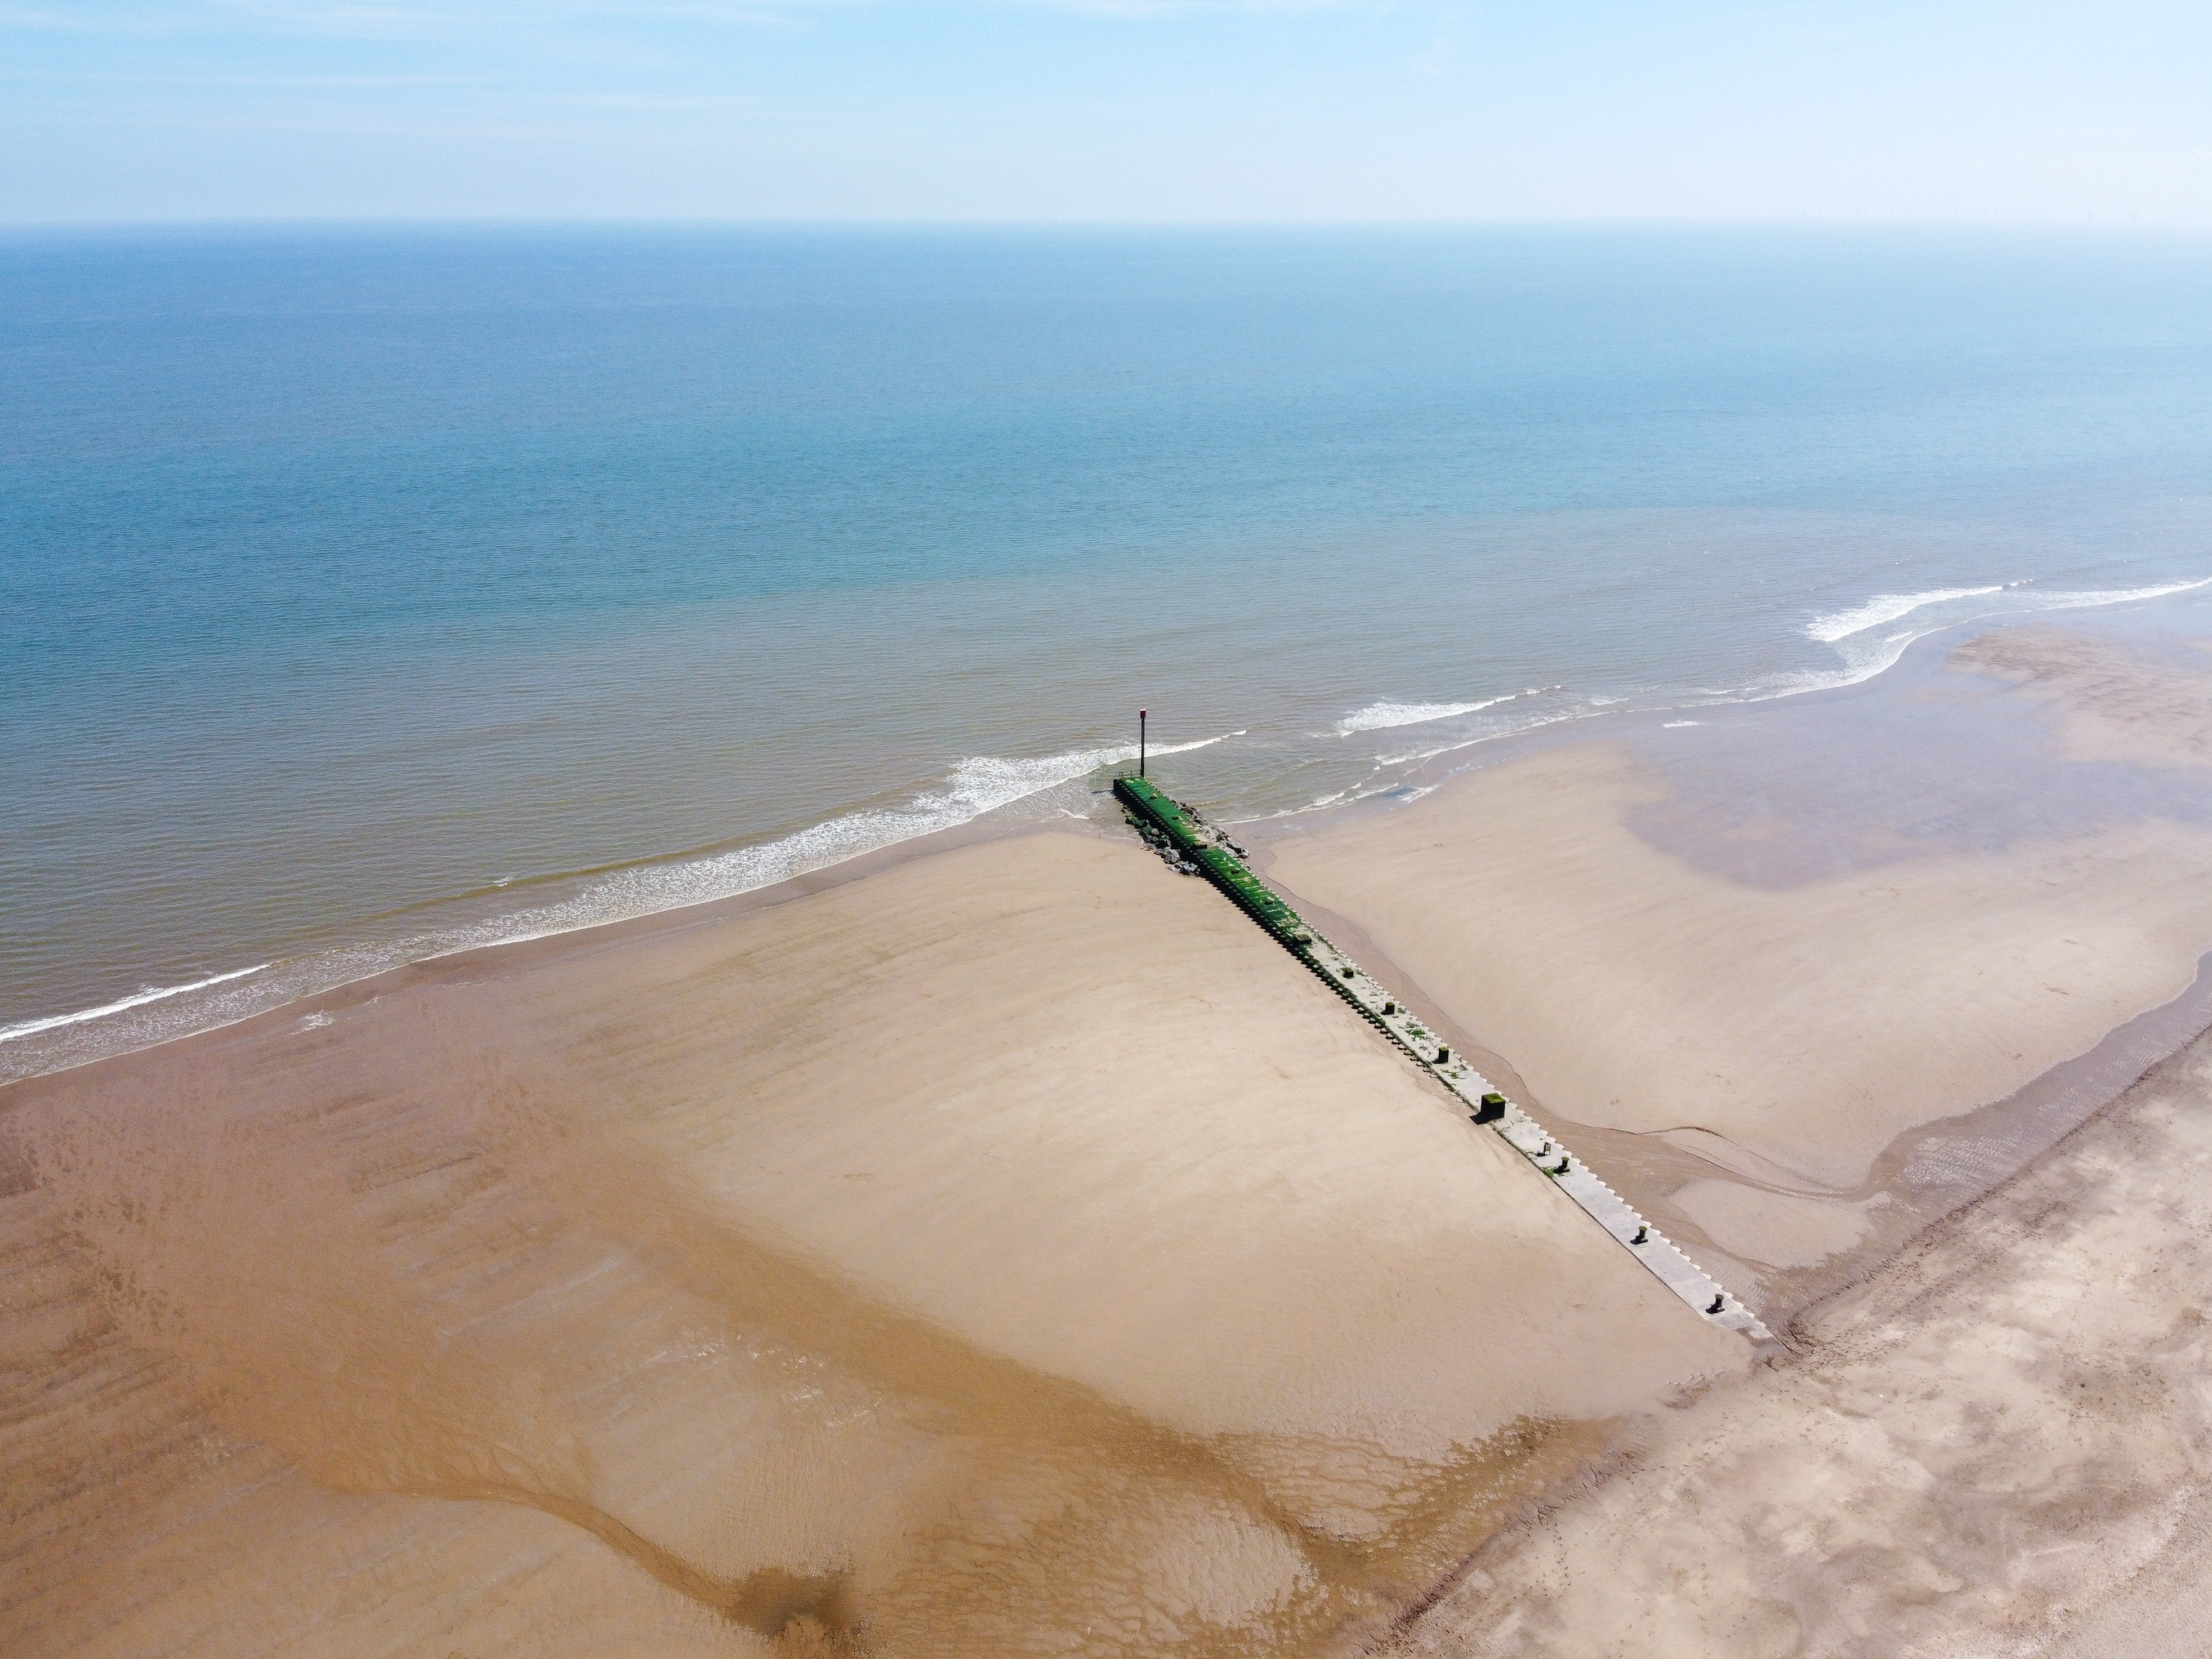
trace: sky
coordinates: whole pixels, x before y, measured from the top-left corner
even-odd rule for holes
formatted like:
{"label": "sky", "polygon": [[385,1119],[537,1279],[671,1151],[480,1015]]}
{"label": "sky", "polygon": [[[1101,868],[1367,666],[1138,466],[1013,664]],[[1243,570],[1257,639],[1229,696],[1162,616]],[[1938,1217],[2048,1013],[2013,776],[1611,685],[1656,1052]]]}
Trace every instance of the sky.
{"label": "sky", "polygon": [[2212,0],[0,0],[0,223],[387,217],[1150,223],[1680,221],[2212,227]]}

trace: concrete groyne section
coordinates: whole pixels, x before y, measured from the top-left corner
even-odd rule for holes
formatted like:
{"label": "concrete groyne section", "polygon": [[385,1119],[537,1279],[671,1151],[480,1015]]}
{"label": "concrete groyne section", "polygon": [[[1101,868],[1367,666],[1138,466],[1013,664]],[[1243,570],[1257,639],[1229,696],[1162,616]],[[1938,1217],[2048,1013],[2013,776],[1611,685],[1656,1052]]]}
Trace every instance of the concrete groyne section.
{"label": "concrete groyne section", "polygon": [[1771,1334],[1759,1319],[1655,1229],[1519,1105],[1510,1101],[1368,975],[1303,920],[1245,866],[1242,849],[1214,826],[1140,776],[1118,777],[1113,791],[1146,839],[1181,869],[1206,878],[1410,1059],[1468,1108],[1469,1121],[1496,1132],[1703,1318],[1759,1341],[1772,1340]]}

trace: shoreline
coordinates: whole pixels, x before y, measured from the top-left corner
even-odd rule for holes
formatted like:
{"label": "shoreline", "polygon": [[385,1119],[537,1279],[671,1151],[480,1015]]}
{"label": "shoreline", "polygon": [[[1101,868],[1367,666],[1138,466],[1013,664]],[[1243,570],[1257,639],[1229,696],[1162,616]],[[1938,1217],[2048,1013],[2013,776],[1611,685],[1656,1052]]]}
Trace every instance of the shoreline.
{"label": "shoreline", "polygon": [[[1516,1510],[1575,1488],[1667,1403],[1711,1400],[1758,1355],[1698,1318],[1515,1152],[1438,1097],[1332,993],[1218,896],[1093,818],[995,825],[984,817],[745,894],[412,963],[216,1028],[0,1089],[0,1253],[40,1279],[3,1288],[20,1305],[64,1309],[89,1363],[22,1411],[14,1457],[59,1460],[16,1485],[64,1516],[80,1490],[118,1493],[100,1516],[46,1529],[35,1579],[95,1653],[103,1603],[84,1588],[137,1563],[166,1619],[245,1571],[313,1583],[292,1534],[345,1492],[384,1550],[410,1551],[409,1616],[448,1641],[514,1601],[473,1591],[538,1550],[574,1581],[533,1616],[585,1620],[593,1606],[668,1633],[726,1590],[790,1648],[809,1619],[834,1638],[856,1607],[915,1631],[951,1619],[983,1649],[1012,1642],[957,1590],[964,1573],[902,1540],[945,1538],[1028,1586],[1039,1619],[1085,1620],[1181,1582],[1158,1558],[1220,1574],[1154,1611],[1187,1642],[1231,1626],[1318,1656],[1346,1631],[1374,1638],[1437,1596]],[[1394,850],[1388,838],[1419,821],[1519,836],[1529,857],[1573,848],[1540,807],[1547,780],[1643,778],[1627,741],[1682,743],[1664,722],[1577,744],[1537,733],[1405,802],[1364,802],[1266,837],[1239,825],[1289,900],[1468,1055],[1562,1129],[1598,1175],[1774,1328],[1911,1253],[1951,1187],[1907,1176],[1947,1147],[1970,1205],[2037,1156],[2139,1050],[2191,1025],[2212,994],[2201,954],[2181,994],[2113,1025],[2003,1098],[1889,1135],[1850,1183],[1792,1172],[1788,1145],[1655,1134],[1576,1113],[1540,1030],[1500,1040],[1406,910],[1479,918],[1516,882],[1530,917],[1609,916],[1607,881],[1652,904],[1792,906],[1843,877],[1801,854],[1895,860],[1813,793],[1779,831],[1730,838],[1731,767],[1767,768],[1782,810],[1791,734],[1844,746],[1863,716],[1884,754],[1905,720],[1987,746],[1996,783],[2019,792],[2016,747],[2050,727],[2043,707],[1936,662],[1877,693],[1845,687],[1778,727],[1761,708],[1698,739],[1711,775],[1682,764],[1599,822],[1571,789],[1553,802],[1602,854],[1565,885],[1481,860],[1458,897],[1443,834]],[[160,1535],[166,1489],[131,1449],[173,1440],[228,1448],[183,1482],[197,1510],[262,1517]],[[1798,1267],[1724,1248],[1730,1206],[1818,1245],[1843,1211],[1875,1222]],[[1976,962],[1940,905],[1873,936],[1881,962]],[[1014,1553],[945,1518],[1008,1506],[1076,1529]],[[0,1374],[46,1375],[58,1326],[0,1321]],[[1325,842],[1382,889],[1303,891]],[[1540,929],[1522,925],[1486,943],[1526,976],[1548,974]],[[1933,749],[1929,799],[1978,787]],[[1669,971],[1687,984],[1729,966],[1669,945]],[[1632,1053],[1643,1029],[1620,997],[1601,1001]],[[2081,839],[2057,797],[2030,829]],[[1904,789],[1873,791],[1881,812],[1926,805]],[[228,1491],[233,1468],[274,1496]]]}
{"label": "shoreline", "polygon": [[[429,963],[704,913],[741,914],[749,905],[774,904],[819,890],[823,881],[856,880],[939,850],[1069,826],[1113,834],[1118,824],[1111,812],[1027,820],[1009,817],[1035,805],[1030,794],[988,810],[964,822],[894,842],[740,892],[679,902],[626,916],[453,946],[252,1004],[238,1013],[215,1008],[210,1019],[110,1048],[89,1041],[80,1050],[64,1037],[46,1046],[52,1057],[20,1070],[9,1066],[19,1054],[37,1055],[40,1031],[0,1043],[0,1091],[15,1083],[225,1028]],[[1885,664],[1856,678],[1747,696],[1649,708],[1591,708],[1504,733],[1472,738],[1425,758],[1400,783],[1350,800],[1332,800],[1251,818],[1219,820],[1263,842],[1382,810],[1457,777],[1540,752],[1661,729],[1685,713],[1746,711],[1881,694],[1885,681],[1928,658],[1938,656],[1958,635],[2035,625],[2037,612],[1971,618],[1922,632]],[[232,981],[234,996],[252,999],[261,985],[234,983],[251,975],[306,966],[379,944],[332,945],[289,957],[279,953],[253,968],[222,970],[179,987],[149,988],[125,996],[109,1018]],[[1112,804],[1101,769],[1037,791],[1040,796],[1083,785],[1091,801]],[[705,860],[689,851],[611,868],[620,872],[686,867]],[[94,1038],[104,1027],[82,1009],[50,1017],[58,1030]],[[1170,755],[1222,741],[1218,737],[1168,746],[1155,752]],[[1388,954],[1365,947],[1361,953],[1382,962]],[[1337,917],[1337,924],[1358,933],[1356,921]],[[459,902],[438,898],[423,902],[434,908]],[[604,878],[597,875],[551,878],[573,881]],[[1258,859],[1269,857],[1266,845],[1255,845]],[[1484,1046],[1462,1034],[1470,1049]]]}
{"label": "shoreline", "polygon": [[[1,1112],[0,1260],[43,1265],[38,1305],[66,1309],[94,1362],[0,1415],[14,1492],[102,1494],[98,1517],[33,1526],[29,1616],[106,1652],[100,1583],[130,1570],[163,1610],[246,1568],[301,1583],[290,1530],[222,1485],[251,1446],[283,1461],[285,1503],[321,1510],[331,1490],[370,1498],[386,1550],[458,1523],[447,1499],[507,1495],[469,1524],[476,1562],[410,1568],[406,1616],[466,1646],[470,1620],[517,1612],[503,1591],[519,1513],[604,1518],[558,1544],[569,1587],[541,1611],[576,1619],[580,1595],[653,1631],[653,1576],[608,1582],[604,1539],[636,1535],[700,1586],[757,1584],[770,1571],[811,1587],[804,1617],[965,1631],[963,1651],[1018,1646],[993,1619],[1082,1625],[1139,1597],[1192,1653],[1231,1626],[1302,1652],[1350,1624],[1377,1632],[1525,1492],[1565,1477],[1642,1399],[1750,1362],[1746,1344],[1698,1319],[1497,1136],[1468,1124],[1310,974],[1210,892],[1118,837],[1042,834],[954,850],[778,903],[418,965],[336,1001],[17,1085]],[[133,1449],[179,1437],[238,1447],[188,1482],[197,1511],[226,1516],[149,1559],[161,1498]],[[0,1376],[42,1376],[52,1322],[0,1321]],[[193,1387],[154,1421],[130,1377],[150,1354]],[[1026,1586],[1017,1607],[964,1594],[972,1560]]]}
{"label": "shoreline", "polygon": [[[1875,1200],[1898,1191],[1901,1171],[1942,1163],[1954,1146],[1981,1155],[1978,1168],[1958,1179],[1921,1182],[1911,1202],[1891,1205],[1863,1242],[1807,1268],[1754,1267],[1666,1197],[1670,1189],[1699,1177],[1759,1182],[1778,1193],[1807,1192],[1799,1176],[1772,1182],[1709,1149],[1654,1142],[1583,1118],[1533,1089],[1516,1063],[1424,986],[1360,920],[1309,894],[1285,889],[1303,912],[1510,1095],[1556,1121],[1628,1202],[1663,1219],[1667,1231],[1776,1328],[1876,1269],[1929,1225],[2009,1177],[2212,1025],[2212,948],[2200,958],[2194,981],[2169,1001],[2129,1017],[2004,1095],[1899,1133],[1875,1154],[1860,1181],[1812,1188],[1824,1200]],[[271,1030],[289,1020],[333,1014],[409,987],[465,983],[641,942],[683,935],[863,882],[959,848],[1062,834],[1115,839],[1121,827],[1101,814],[1002,823],[1001,810],[744,892],[548,933],[476,945],[403,963],[175,1036],[0,1083],[0,1119],[21,1085],[228,1031]],[[1678,710],[1654,708],[1561,722],[1473,742],[1426,763],[1417,782],[1367,798],[1235,825],[1251,844],[1253,869],[1273,884],[1281,847],[1311,836],[1354,835],[1436,789],[1539,756],[1667,731]],[[1727,708],[1752,722],[1790,708],[1881,702],[1940,672],[1960,638],[2001,632],[1974,620],[1916,638],[1889,667],[1867,679]],[[1090,795],[1110,805],[1108,785],[1092,781]]]}
{"label": "shoreline", "polygon": [[[28,1083],[295,1012],[313,1012],[334,998],[337,1007],[382,993],[367,988],[413,981],[407,977],[443,964],[475,963],[502,952],[501,960],[535,961],[534,952],[593,948],[594,945],[675,932],[777,906],[891,871],[908,862],[981,842],[1013,840],[1079,827],[1074,819],[1051,820],[1012,824],[994,823],[988,813],[967,823],[892,843],[757,888],[605,921],[463,945],[398,963],[179,1032],[0,1079],[0,1109],[4,1109],[7,1090]],[[215,975],[207,984],[240,975]]]}
{"label": "shoreline", "polygon": [[[1810,1269],[1751,1269],[1692,1218],[1664,1202],[1664,1183],[1715,1175],[1741,1182],[1750,1172],[1686,1146],[1664,1146],[1579,1116],[1532,1089],[1516,1063],[1420,982],[1359,919],[1311,895],[1288,890],[1302,911],[1515,1098],[1529,1102],[1590,1150],[1601,1175],[1638,1207],[1664,1211],[1668,1227],[1730,1285],[1759,1284],[1751,1303],[1778,1326],[1887,1261],[1921,1230],[2008,1178],[2212,1025],[2212,948],[2201,956],[2194,981],[2167,1002],[2128,1017],[2006,1094],[1900,1132],[1881,1148],[1856,1183],[1818,1186],[1822,1197],[1859,1200],[1892,1189],[1901,1169],[1936,1161],[1954,1143],[1986,1154],[2002,1142],[2004,1154],[1966,1178],[1926,1183],[1925,1200],[1898,1211],[1867,1243]],[[1102,813],[1006,823],[997,808],[964,823],[892,843],[756,889],[610,921],[467,946],[404,963],[191,1030],[0,1082],[0,1117],[21,1085],[158,1048],[356,1007],[402,988],[476,980],[653,939],[671,939],[862,882],[958,848],[1060,834],[1114,839],[1121,828]],[[1366,798],[1235,824],[1252,845],[1252,868],[1272,884],[1282,846],[1309,836],[1354,833],[1440,787],[1535,757],[1668,729],[1678,709],[1623,710],[1472,741],[1425,763],[1416,782]],[[1751,720],[1783,708],[1878,702],[1899,695],[1901,683],[1935,673],[1961,637],[2016,631],[1978,619],[1932,630],[1913,641],[1891,665],[1863,680],[1723,707]],[[1091,781],[1091,797],[1111,805],[1108,785]]]}
{"label": "shoreline", "polygon": [[[1510,984],[1502,963],[1557,978],[1555,999],[1571,1005],[1581,997],[1609,1012],[1591,1034],[1603,1046],[1613,1018],[1659,981],[1574,966],[1577,951],[1601,959],[1619,951],[1658,952],[1652,965],[1680,957],[1679,973],[1694,979],[1705,972],[1698,929],[1717,926],[1725,938],[1741,923],[1720,920],[1752,906],[1747,915],[1795,915],[1793,896],[1857,880],[1874,896],[1892,892],[1887,870],[1939,869],[1948,856],[1965,878],[1989,888],[1982,873],[2003,844],[2015,861],[2038,842],[2015,840],[1981,851],[1969,840],[1951,854],[1939,842],[1902,844],[1893,852],[1880,837],[1895,838],[1874,807],[1867,823],[1831,830],[1818,789],[1792,815],[1786,780],[1761,789],[1774,800],[1741,852],[1726,852],[1735,831],[1705,816],[1792,740],[1818,754],[1824,738],[1859,726],[1858,743],[1885,738],[1892,718],[1953,722],[1941,741],[1957,749],[1990,741],[2004,755],[1990,769],[2023,763],[2007,744],[2043,741],[2040,710],[1952,663],[1960,630],[1944,630],[1941,636],[1919,642],[1896,678],[1841,689],[1798,703],[1781,721],[1740,713],[1733,721],[1702,721],[1705,732],[1678,732],[1654,715],[1622,722],[1595,744],[1544,731],[1487,745],[1480,763],[1432,775],[1419,787],[1289,825],[1240,826],[1261,872],[1334,937],[1340,937],[1437,1030],[1499,1076],[1516,1078],[1531,1109],[1554,1121],[1605,1178],[1770,1321],[1777,1325],[1885,1261],[1927,1225],[2007,1178],[2212,1024],[2212,921],[2179,924],[2168,934],[2191,940],[2185,977],[2166,995],[2130,1006],[2142,990],[2126,991],[2110,1021],[2083,1030],[2076,1015],[2071,1047],[2058,1046],[2043,1064],[1984,1095],[1961,1073],[1956,1093],[1938,1089],[1887,1135],[1870,1145],[1861,1133],[1850,1154],[1822,1153],[1809,1164],[1792,1152],[1778,1166],[1754,1144],[1742,1147],[1707,1130],[1609,1120],[1577,1098],[1589,1081],[1565,1086],[1557,1052],[1572,1029],[1555,1010],[1531,1023],[1528,1008],[1518,1014],[1520,1038],[1502,1037],[1494,1024]],[[1486,877],[1470,873],[1439,901],[1477,934],[1483,932],[1484,902],[1475,897],[1487,882],[1509,917],[1550,919],[1583,906],[1589,919],[1563,938],[1573,943],[1531,958],[1532,937],[1516,935],[1510,920],[1471,957],[1413,908],[1391,896],[1415,892],[1445,855],[1417,852],[1422,836],[1446,837],[1468,832],[1473,810],[1491,827],[1534,809],[1536,799],[1518,779],[1557,778],[1574,805],[1542,809],[1529,834],[1571,838],[1607,811],[1619,811],[1641,829],[1590,843],[1607,849],[1565,864],[1537,852]],[[1800,921],[1758,924],[1791,933],[1826,927],[1840,914],[1875,927],[1860,944],[1832,939],[1826,955],[1790,968],[1765,990],[1791,996],[1814,1030],[1826,1032],[1835,1022],[1804,1000],[1816,986],[1836,981],[1830,1000],[1849,1011],[1859,994],[1846,986],[1878,982],[1899,972],[1932,975],[1931,987],[1957,982],[1960,968],[1978,960],[1969,945],[1927,933],[1910,910],[1884,919],[1855,898],[1848,910],[1807,911]],[[2026,834],[2045,837],[2067,871],[2094,872],[2112,823],[2125,823],[2126,800],[2116,795],[2120,818],[2109,818],[2103,793],[2114,773],[2109,766],[2073,792],[2090,798],[2069,806],[2057,787]],[[1709,1208],[1723,1203],[1737,1235],[1747,1228],[1810,1225],[1832,1237],[1808,1260],[1746,1261],[1743,1244],[1669,1197],[1702,1180],[1693,1195]],[[1674,906],[1670,933],[1643,932],[1613,941],[1610,906]],[[1632,1039],[1603,1074],[1615,1079],[1671,1065],[1663,1045],[1642,1049]],[[1628,799],[1662,801],[1661,805],[1607,806],[1609,797],[1567,781],[1583,775],[1639,779]],[[1981,783],[1966,766],[1960,781],[1915,782],[1951,815],[1953,797],[1970,800]],[[1689,741],[1722,750],[1719,773],[1698,781],[1699,762],[1668,761],[1666,755],[1686,753]],[[2202,825],[2179,824],[2161,834],[2177,854],[2189,835],[2187,858],[2204,859]],[[2049,779],[2038,774],[2033,783],[2005,776],[1986,781],[1990,791],[2036,795]],[[1739,863],[1717,886],[1701,863],[1715,848]],[[1958,915],[1983,917],[1989,904],[2019,905],[1999,884]],[[2137,913],[2163,903],[2142,877],[2129,877]],[[1639,876],[1626,886],[1610,872],[1632,846]],[[1511,830],[1489,827],[1480,830],[1483,845],[1496,849],[1516,845]],[[2112,951],[2132,951],[2124,921],[2109,916]],[[1514,883],[1553,882],[1544,899],[1513,896]],[[2035,638],[2031,630],[1968,630],[1974,640]],[[1925,771],[1949,759],[1941,748],[1920,757],[1906,745],[1907,757]],[[1363,868],[1383,846],[1394,848],[1387,875]],[[1675,1030],[1698,1017],[1686,1012],[1657,1017],[1659,1030]],[[1996,1011],[1994,1004],[1977,1018],[1987,1023],[2044,1017]],[[2004,949],[2039,949],[2033,923]],[[1840,1051],[1838,1037],[1808,1037],[1816,1053]],[[1908,795],[1900,807],[1908,823],[1927,807]],[[2054,878],[2021,866],[2019,879],[2031,884]],[[1770,1195],[1777,1201],[1763,1205],[1737,1194],[1748,1189]],[[1700,1121],[1692,1104],[1675,1119],[1685,1127]],[[2058,781],[2069,760],[2041,761]],[[1846,1224],[1857,1231],[1855,1240],[1837,1243],[1832,1236]],[[2065,850],[2064,836],[2085,836],[2080,853]],[[1540,1062],[1552,1081],[1531,1080],[1531,1060]],[[1732,1066],[1717,1052],[1711,1061],[1686,1059],[1682,1064]],[[2085,958],[2081,972],[2103,972],[2102,958]],[[1875,830],[1873,863],[1859,847]],[[1692,798],[1676,804],[1668,792],[1690,787]],[[1649,1011],[1632,1015],[1646,1030],[1655,1018]],[[2144,810],[2155,824],[2161,805],[2154,799]],[[1691,823],[1686,836],[1674,829],[1669,816]],[[1856,980],[1842,970],[1845,962],[1860,963]],[[1481,808],[1450,805],[1480,798]],[[2090,815],[2078,823],[2066,815],[2076,810]],[[1878,1024],[1882,1016],[1869,1010],[1863,1019]],[[1838,1034],[1852,1030],[1847,1012]],[[2149,855],[2151,877],[2162,854]],[[1410,957],[1401,945],[1420,939]],[[1994,1082],[2002,1069],[1984,1066]],[[2129,983],[2148,985],[2138,971]],[[1540,873],[1557,863],[1557,878]]]}

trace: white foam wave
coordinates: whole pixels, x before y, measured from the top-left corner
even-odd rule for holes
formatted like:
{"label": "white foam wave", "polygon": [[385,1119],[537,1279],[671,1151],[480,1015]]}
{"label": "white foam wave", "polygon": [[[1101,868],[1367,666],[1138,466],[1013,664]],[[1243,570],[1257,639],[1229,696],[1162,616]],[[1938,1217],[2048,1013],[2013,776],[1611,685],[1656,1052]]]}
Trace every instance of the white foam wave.
{"label": "white foam wave", "polygon": [[[1138,757],[1136,744],[1121,744],[1030,758],[969,757],[960,761],[942,784],[897,805],[851,812],[768,842],[702,857],[632,867],[609,877],[569,899],[504,918],[451,939],[436,954],[524,940],[752,891],[909,840],[959,827],[991,812]],[[1153,757],[1191,751],[1241,734],[1233,732],[1187,743],[1150,745]]]}
{"label": "white foam wave", "polygon": [[2061,611],[2151,600],[2212,586],[2212,577],[2155,586],[2110,590],[2038,590],[2019,582],[1992,587],[1943,591],[1914,597],[1920,601],[1898,615],[1948,599],[2004,594],[2002,604],[1962,615],[1955,615],[1871,639],[1863,638],[1864,628],[1838,633],[1830,641],[1845,663],[1840,671],[1788,674],[1734,694],[1724,694],[1717,700],[1755,702],[1863,683],[1893,666],[1914,642],[1945,629],[1990,617]]}
{"label": "white foam wave", "polygon": [[2087,590],[2075,591],[2037,590],[2022,592],[2018,597],[2037,610],[2079,609],[2146,600],[2173,595],[2212,585],[2212,577],[2162,586],[2120,590]]}
{"label": "white foam wave", "polygon": [[1340,735],[1351,735],[1359,732],[1427,722],[1468,714],[1493,705],[1498,699],[1461,703],[1401,703],[1386,701],[1375,702],[1340,720],[1335,729]]}
{"label": "white foam wave", "polygon": [[[2212,585],[2212,577],[2156,586],[2108,590],[2043,590],[2022,581],[1997,585],[1924,591],[1916,594],[1878,594],[1857,607],[1815,617],[1803,630],[1808,637],[1832,645],[1924,608],[1956,600],[2003,593],[2009,596],[2002,609],[2032,611],[2074,610],[2142,601],[2169,596]],[[1891,635],[1892,641],[1921,636]]]}
{"label": "white foam wave", "polygon": [[9,1042],[42,1032],[102,1018],[146,1005],[207,988],[264,971],[271,964],[264,963],[234,970],[179,986],[149,988],[98,1007],[30,1020],[0,1028],[0,1042]]}
{"label": "white foam wave", "polygon": [[1927,606],[1965,598],[1986,596],[2005,591],[2003,584],[1980,586],[1930,590],[1911,594],[1877,594],[1857,607],[1815,617],[1803,630],[1808,637],[1825,643],[1834,643],[1863,631],[1900,618]]}
{"label": "white foam wave", "polygon": [[1339,720],[1334,731],[1340,736],[1444,720],[1477,712],[1523,697],[1561,689],[1555,687],[1528,688],[1518,692],[1476,702],[1449,703],[1405,703],[1385,700],[1375,702]]}
{"label": "white foam wave", "polygon": [[[751,891],[914,838],[951,829],[1137,757],[1137,745],[1123,744],[1026,758],[981,757],[962,759],[942,782],[896,805],[852,812],[763,844],[622,870],[555,902],[403,939],[294,958],[254,987],[222,992],[93,1033],[70,1033],[51,1040],[66,1044],[68,1052],[33,1060],[33,1069],[61,1058],[70,1063],[226,1024],[415,961],[532,939]],[[97,1007],[0,1028],[0,1042],[91,1024],[265,972],[265,963],[179,986],[149,989]],[[1192,742],[1151,745],[1154,757],[1202,749],[1242,732],[1231,732]]]}

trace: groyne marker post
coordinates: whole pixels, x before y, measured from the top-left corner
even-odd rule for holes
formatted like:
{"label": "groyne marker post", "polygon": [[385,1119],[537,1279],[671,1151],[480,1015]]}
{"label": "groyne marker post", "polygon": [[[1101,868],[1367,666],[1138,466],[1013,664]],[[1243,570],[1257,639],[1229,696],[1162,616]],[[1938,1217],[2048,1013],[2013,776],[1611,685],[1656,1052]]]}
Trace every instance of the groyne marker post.
{"label": "groyne marker post", "polygon": [[1146,727],[1149,711],[1139,709],[1139,777],[1146,776]]}

